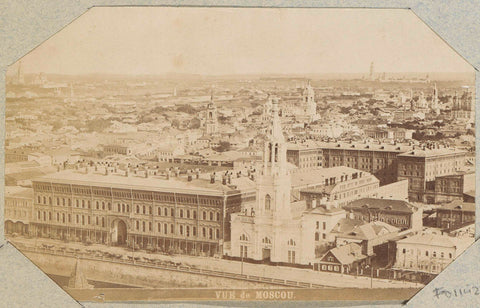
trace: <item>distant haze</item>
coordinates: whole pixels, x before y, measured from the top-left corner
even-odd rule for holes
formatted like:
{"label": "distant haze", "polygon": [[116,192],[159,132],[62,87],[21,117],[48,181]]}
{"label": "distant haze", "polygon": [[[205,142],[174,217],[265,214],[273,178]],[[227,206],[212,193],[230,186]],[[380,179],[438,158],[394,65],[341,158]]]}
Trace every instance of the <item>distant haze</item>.
{"label": "distant haze", "polygon": [[[24,73],[83,74],[101,73],[110,74],[159,75],[167,73],[209,75],[272,74],[302,74],[309,75],[333,73],[362,74],[367,76],[373,61],[375,73],[389,72],[394,73],[410,72],[425,73],[474,73],[473,68],[460,56],[409,10],[367,9],[274,9],[139,7],[103,7],[90,10],[27,55],[21,60]],[[9,76],[18,68],[16,64],[10,67]]]}

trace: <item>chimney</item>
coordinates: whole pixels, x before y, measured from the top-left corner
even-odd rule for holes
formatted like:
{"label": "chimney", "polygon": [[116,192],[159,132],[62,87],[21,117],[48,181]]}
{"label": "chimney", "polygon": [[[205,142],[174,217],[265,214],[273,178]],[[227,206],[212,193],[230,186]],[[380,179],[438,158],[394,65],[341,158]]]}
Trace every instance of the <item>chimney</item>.
{"label": "chimney", "polygon": [[211,174],[210,177],[210,183],[213,184],[215,183],[215,172]]}
{"label": "chimney", "polygon": [[231,180],[232,180],[230,172],[227,177],[227,180],[228,184],[231,184]]}
{"label": "chimney", "polygon": [[311,202],[311,208],[316,208],[317,204],[317,200],[316,199],[312,199]]}
{"label": "chimney", "polygon": [[226,185],[227,183],[227,176],[226,175],[222,175],[222,185]]}
{"label": "chimney", "polygon": [[105,167],[105,175],[108,175],[109,174],[108,167]]}
{"label": "chimney", "polygon": [[188,182],[191,182],[192,180],[192,175],[190,170],[187,170],[187,178]]}

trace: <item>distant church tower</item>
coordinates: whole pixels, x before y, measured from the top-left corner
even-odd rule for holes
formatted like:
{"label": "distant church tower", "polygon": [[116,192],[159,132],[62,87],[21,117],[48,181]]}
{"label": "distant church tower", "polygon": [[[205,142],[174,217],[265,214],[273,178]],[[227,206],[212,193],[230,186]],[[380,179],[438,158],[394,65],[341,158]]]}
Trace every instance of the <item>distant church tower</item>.
{"label": "distant church tower", "polygon": [[440,108],[438,100],[438,93],[436,85],[436,82],[434,85],[433,93],[432,97],[431,106],[432,111],[436,113],[437,115],[440,114]]}
{"label": "distant church tower", "polygon": [[306,115],[310,117],[310,120],[314,120],[313,119],[316,115],[316,109],[315,94],[309,79],[308,83],[303,92],[303,103]]}
{"label": "distant church tower", "polygon": [[210,101],[207,106],[206,112],[205,129],[205,134],[209,135],[217,133],[218,126],[217,119],[217,109],[213,101],[213,89],[212,91]]}

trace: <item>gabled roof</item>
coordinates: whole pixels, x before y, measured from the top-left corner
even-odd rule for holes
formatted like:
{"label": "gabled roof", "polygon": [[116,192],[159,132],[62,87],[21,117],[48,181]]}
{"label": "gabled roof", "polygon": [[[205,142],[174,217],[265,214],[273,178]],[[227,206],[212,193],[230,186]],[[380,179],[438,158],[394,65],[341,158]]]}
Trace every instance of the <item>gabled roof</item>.
{"label": "gabled roof", "polygon": [[406,201],[400,200],[383,199],[371,198],[363,198],[351,202],[344,207],[346,210],[357,209],[374,209],[388,211],[394,211],[398,212],[413,213],[418,209],[414,205]]}
{"label": "gabled roof", "polygon": [[442,206],[443,207],[438,208],[438,210],[459,210],[465,212],[475,212],[476,207],[475,204],[475,203],[464,202],[461,200],[455,200],[450,203]]}
{"label": "gabled roof", "polygon": [[[362,254],[361,251],[362,250],[361,246],[355,243],[349,243],[349,244],[342,246],[333,248],[324,255],[325,256],[329,254],[332,254],[342,265],[347,264],[352,264],[353,262],[361,260],[366,258],[367,256]],[[322,260],[324,259],[322,256]]]}

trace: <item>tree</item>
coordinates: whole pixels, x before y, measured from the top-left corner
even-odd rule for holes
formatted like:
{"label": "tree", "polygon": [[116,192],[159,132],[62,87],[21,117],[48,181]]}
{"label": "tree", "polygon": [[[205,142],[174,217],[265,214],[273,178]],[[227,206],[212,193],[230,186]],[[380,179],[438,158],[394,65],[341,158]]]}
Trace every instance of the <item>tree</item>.
{"label": "tree", "polygon": [[230,142],[226,141],[220,141],[218,147],[214,148],[214,150],[218,152],[222,152],[229,151],[231,146]]}
{"label": "tree", "polygon": [[179,128],[180,126],[180,121],[177,119],[173,119],[171,123],[171,126],[175,128]]}
{"label": "tree", "polygon": [[200,119],[199,119],[196,117],[192,119],[189,124],[189,128],[192,129],[196,129],[200,128],[201,124],[201,123]]}

